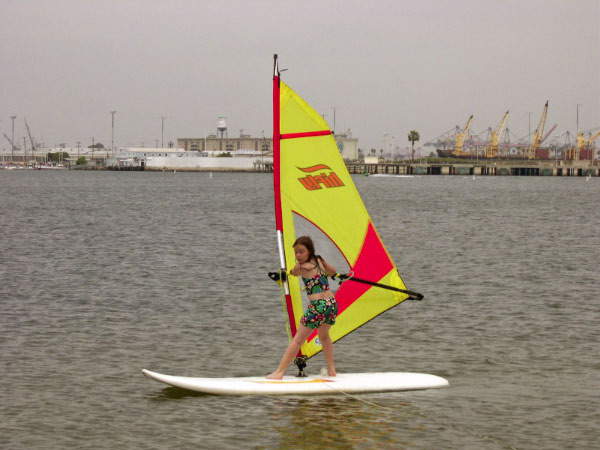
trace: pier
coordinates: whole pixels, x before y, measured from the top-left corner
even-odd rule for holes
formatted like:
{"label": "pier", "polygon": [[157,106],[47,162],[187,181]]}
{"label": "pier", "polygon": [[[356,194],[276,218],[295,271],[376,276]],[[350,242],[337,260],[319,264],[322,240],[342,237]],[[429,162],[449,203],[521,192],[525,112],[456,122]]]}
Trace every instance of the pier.
{"label": "pier", "polygon": [[[346,166],[350,174],[411,175],[514,176],[553,176],[576,177],[600,177],[600,160],[593,160],[492,160],[488,159],[470,160],[443,158],[423,158],[412,162],[407,160],[370,162],[358,161],[346,161]],[[147,165],[145,160],[138,158],[106,158],[102,155],[94,155],[93,157],[87,156],[85,165],[75,166],[76,157],[65,159],[63,163],[65,168],[87,170],[145,171],[220,172],[256,172],[269,173],[273,172],[273,163],[270,158],[258,159],[246,158],[248,163],[245,167],[231,167],[225,164],[221,166],[207,165],[203,167],[194,166],[184,167],[179,165],[171,167],[168,163],[154,167]],[[39,168],[46,162],[46,155],[24,156],[21,152],[14,155],[6,154],[0,155],[0,168],[21,167]],[[232,158],[218,158],[219,162],[230,162]],[[209,158],[201,158],[203,163]]]}
{"label": "pier", "polygon": [[352,174],[362,174],[413,175],[431,175],[496,176],[569,176],[596,177],[600,176],[600,161],[566,161],[562,160],[554,161],[535,160],[505,161],[495,161],[485,160],[481,161],[442,162],[438,160],[432,161],[422,161],[382,162],[375,164],[367,164],[363,162],[347,162],[347,169]]}

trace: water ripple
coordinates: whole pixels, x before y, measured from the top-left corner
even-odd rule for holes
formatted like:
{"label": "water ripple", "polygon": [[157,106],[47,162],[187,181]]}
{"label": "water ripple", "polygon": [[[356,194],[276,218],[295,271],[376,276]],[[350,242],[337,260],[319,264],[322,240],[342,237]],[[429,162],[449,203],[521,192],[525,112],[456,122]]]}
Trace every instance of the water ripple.
{"label": "water ripple", "polygon": [[[0,447],[13,449],[50,448],[276,448],[593,448],[600,433],[598,352],[600,308],[597,302],[600,211],[592,206],[600,191],[598,180],[505,177],[472,179],[460,177],[382,178],[354,177],[377,228],[408,286],[426,294],[423,302],[404,302],[335,345],[338,371],[412,371],[434,373],[449,379],[452,386],[445,390],[348,396],[284,397],[218,397],[165,387],[142,376],[141,367],[186,376],[245,376],[271,372],[287,343],[278,288],[264,275],[277,265],[271,178],[265,174],[208,174],[40,172],[3,172],[0,178],[4,201],[0,205],[0,336],[2,373]],[[309,362],[313,372],[325,365],[321,354]]]}

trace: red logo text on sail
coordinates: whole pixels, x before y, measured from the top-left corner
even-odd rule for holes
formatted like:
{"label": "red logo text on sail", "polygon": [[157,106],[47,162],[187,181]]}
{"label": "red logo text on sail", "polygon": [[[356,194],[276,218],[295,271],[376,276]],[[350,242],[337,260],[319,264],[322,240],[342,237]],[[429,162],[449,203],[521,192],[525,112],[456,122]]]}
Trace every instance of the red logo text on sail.
{"label": "red logo text on sail", "polygon": [[[317,175],[312,175],[310,174],[304,177],[298,178],[302,185],[308,190],[318,190],[323,188],[331,188],[344,186],[343,182],[329,166],[322,164],[304,168],[297,168],[306,173],[311,173],[321,171],[323,171]],[[330,173],[325,172],[326,170]]]}

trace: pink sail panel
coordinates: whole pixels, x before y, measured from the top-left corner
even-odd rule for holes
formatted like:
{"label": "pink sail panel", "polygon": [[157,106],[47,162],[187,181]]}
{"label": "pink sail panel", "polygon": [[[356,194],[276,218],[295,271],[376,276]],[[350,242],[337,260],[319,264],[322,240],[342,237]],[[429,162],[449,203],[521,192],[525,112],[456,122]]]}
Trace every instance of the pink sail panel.
{"label": "pink sail panel", "polygon": [[[351,269],[356,277],[369,280],[378,281],[388,274],[394,267],[394,266],[377,233],[370,220],[364,242],[358,257]],[[345,309],[346,309],[372,287],[366,284],[353,282],[347,279],[337,291],[335,295],[338,305],[338,317],[342,315]],[[310,341],[316,338],[318,332],[314,331],[307,340]]]}

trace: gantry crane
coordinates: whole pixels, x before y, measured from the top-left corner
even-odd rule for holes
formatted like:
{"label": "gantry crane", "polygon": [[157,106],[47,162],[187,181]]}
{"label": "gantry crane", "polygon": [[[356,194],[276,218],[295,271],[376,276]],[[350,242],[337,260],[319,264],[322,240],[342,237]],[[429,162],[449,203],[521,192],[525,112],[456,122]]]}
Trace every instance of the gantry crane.
{"label": "gantry crane", "polygon": [[536,151],[539,147],[542,141],[543,134],[546,120],[547,116],[548,106],[548,101],[546,101],[540,120],[536,129],[534,133],[533,142],[529,149],[529,156],[528,154],[529,159],[534,159],[536,156]]}
{"label": "gantry crane", "polygon": [[495,158],[498,153],[498,148],[499,140],[502,135],[504,128],[506,124],[509,113],[508,109],[503,117],[496,128],[496,129],[491,132],[490,141],[490,145],[486,149],[486,158]]}

